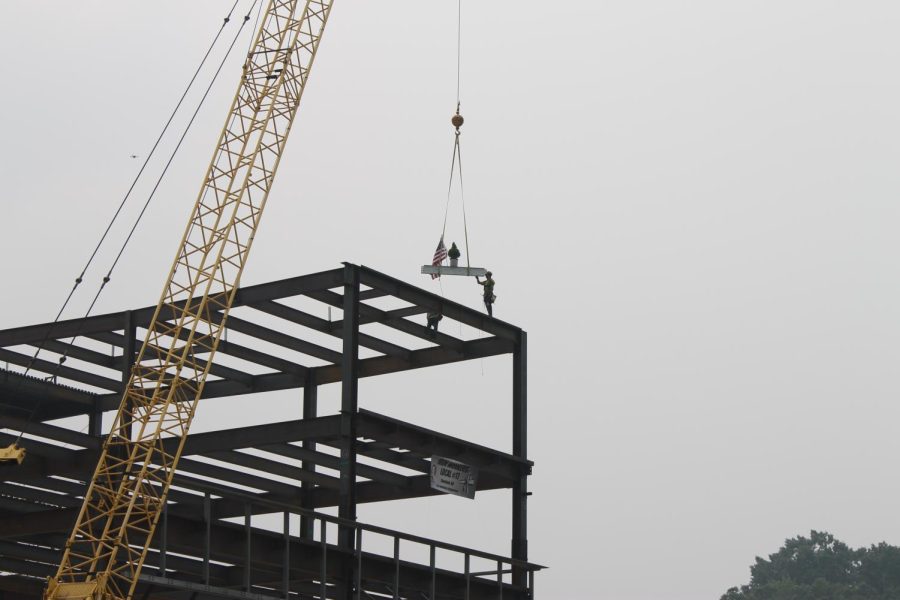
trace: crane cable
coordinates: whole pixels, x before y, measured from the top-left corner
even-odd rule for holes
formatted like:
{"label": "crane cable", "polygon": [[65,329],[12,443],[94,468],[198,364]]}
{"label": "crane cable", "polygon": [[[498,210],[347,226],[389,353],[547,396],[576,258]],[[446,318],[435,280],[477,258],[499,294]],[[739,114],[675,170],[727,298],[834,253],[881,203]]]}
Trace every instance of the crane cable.
{"label": "crane cable", "polygon": [[462,0],[457,0],[458,9],[457,22],[457,92],[456,114],[452,117],[451,122],[455,128],[454,144],[452,154],[446,205],[441,237],[442,241],[446,231],[450,202],[451,202],[454,174],[458,171],[459,177],[460,199],[463,219],[465,251],[467,267],[471,267],[464,194],[460,136],[460,128],[465,121],[460,113],[461,51],[461,8]]}
{"label": "crane cable", "polygon": [[[25,379],[37,360],[39,354],[50,338],[53,327],[59,320],[63,311],[83,279],[85,273],[95,257],[157,147],[218,40],[223,30],[228,23],[239,0],[235,1],[195,72],[138,173],[120,204],[72,289],[28,364],[19,383],[19,389],[24,383]],[[219,75],[259,0],[254,1],[244,17],[233,39],[170,156],[109,269],[104,277],[82,319],[89,317],[101,294],[111,279],[112,274],[149,206],[153,198]],[[76,340],[80,336],[81,322],[79,327],[66,345],[67,346],[59,358],[55,370],[47,379],[55,381]],[[32,420],[40,407],[43,397],[40,397],[30,412],[25,424]],[[18,445],[25,432],[24,427],[17,437],[14,445]]]}
{"label": "crane cable", "polygon": [[224,29],[228,22],[239,0],[235,0],[228,14],[223,18],[223,22],[173,110],[144,161],[114,213],[89,257],[76,278],[72,287],[53,320],[51,326],[25,370],[25,376],[30,371],[41,350],[52,332],[52,326],[58,322],[80,284],[82,283],[87,271],[93,262],[142,175],[173,120]]}
{"label": "crane cable", "polygon": [[250,19],[250,15],[259,0],[254,0],[248,13],[244,16],[241,24],[205,91],[177,143],[152,189],[140,212],[115,258],[107,274],[104,278],[101,288],[107,283],[123,254],[166,174],[210,92],[236,43],[245,25]]}

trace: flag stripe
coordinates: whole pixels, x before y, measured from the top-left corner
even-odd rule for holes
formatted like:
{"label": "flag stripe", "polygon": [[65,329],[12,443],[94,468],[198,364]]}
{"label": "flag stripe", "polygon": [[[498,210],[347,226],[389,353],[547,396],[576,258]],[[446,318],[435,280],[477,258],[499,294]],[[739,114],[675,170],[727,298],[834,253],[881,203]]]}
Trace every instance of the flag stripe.
{"label": "flag stripe", "polygon": [[[444,244],[443,235],[439,241],[438,245],[434,253],[432,262],[432,266],[440,266],[443,261],[448,257],[448,251]],[[431,276],[433,280],[441,276],[438,274],[433,274]]]}

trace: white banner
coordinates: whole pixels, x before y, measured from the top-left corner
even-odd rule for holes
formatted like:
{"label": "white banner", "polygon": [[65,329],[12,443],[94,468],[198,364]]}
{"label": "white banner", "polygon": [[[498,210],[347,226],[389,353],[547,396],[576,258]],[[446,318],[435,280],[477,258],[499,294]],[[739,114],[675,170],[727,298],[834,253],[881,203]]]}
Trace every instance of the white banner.
{"label": "white banner", "polygon": [[476,488],[478,471],[476,467],[439,456],[432,456],[431,463],[431,488],[450,494],[474,499]]}

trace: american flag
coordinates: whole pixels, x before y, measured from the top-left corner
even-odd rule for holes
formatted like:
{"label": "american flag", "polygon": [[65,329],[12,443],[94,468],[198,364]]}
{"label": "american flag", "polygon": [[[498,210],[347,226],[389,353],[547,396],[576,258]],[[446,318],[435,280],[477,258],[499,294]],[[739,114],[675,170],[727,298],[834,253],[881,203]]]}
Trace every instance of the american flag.
{"label": "american flag", "polygon": [[[442,235],[436,248],[434,253],[432,262],[432,266],[440,266],[442,262],[446,259],[448,255],[448,251],[444,243],[443,235]],[[439,274],[432,274],[430,278],[434,279],[441,277]]]}

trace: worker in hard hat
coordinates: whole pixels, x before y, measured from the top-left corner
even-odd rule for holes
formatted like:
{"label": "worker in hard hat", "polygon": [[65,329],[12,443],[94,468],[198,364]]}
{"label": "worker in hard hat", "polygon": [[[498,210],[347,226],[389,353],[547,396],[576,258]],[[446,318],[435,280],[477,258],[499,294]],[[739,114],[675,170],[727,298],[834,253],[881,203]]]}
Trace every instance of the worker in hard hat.
{"label": "worker in hard hat", "polygon": [[427,329],[431,338],[436,338],[438,331],[438,324],[443,317],[442,312],[442,306],[437,307],[429,310],[427,314]]}
{"label": "worker in hard hat", "polygon": [[492,317],[492,306],[496,299],[494,292],[495,281],[492,277],[492,272],[487,271],[485,275],[485,281],[481,281],[480,277],[476,275],[476,282],[483,287],[483,300],[488,314]]}

